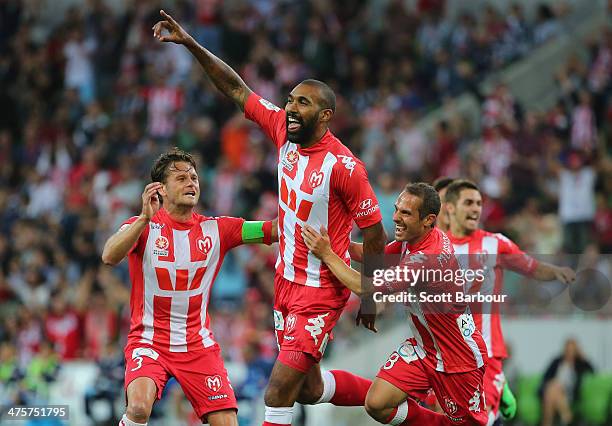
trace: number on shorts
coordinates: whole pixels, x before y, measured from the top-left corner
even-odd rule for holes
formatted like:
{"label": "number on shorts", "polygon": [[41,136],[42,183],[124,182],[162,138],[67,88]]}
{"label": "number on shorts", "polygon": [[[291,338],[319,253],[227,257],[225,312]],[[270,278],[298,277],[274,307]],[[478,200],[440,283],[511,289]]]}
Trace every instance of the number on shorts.
{"label": "number on shorts", "polygon": [[142,366],[143,360],[142,356],[138,356],[132,359],[138,362],[138,366],[132,369],[131,370],[131,371],[135,371],[141,368]]}
{"label": "number on shorts", "polygon": [[391,369],[400,358],[400,355],[396,352],[392,353],[386,362],[383,367],[383,369],[387,370]]}
{"label": "number on shorts", "polygon": [[469,401],[469,410],[475,412],[480,412],[480,403],[482,399],[482,405],[484,406],[486,405],[484,392],[480,391],[479,387],[478,387]]}

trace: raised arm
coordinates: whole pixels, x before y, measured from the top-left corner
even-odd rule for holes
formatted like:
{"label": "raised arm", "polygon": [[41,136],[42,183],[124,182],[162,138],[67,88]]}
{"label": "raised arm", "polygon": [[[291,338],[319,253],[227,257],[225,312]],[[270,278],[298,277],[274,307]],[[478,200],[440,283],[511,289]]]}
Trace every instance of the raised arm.
{"label": "raised arm", "polygon": [[147,226],[150,220],[160,208],[160,201],[156,192],[161,188],[161,183],[154,182],[147,185],[142,195],[143,206],[140,216],[133,222],[126,227],[123,227],[108,239],[104,246],[102,256],[102,261],[108,265],[115,265],[128,255],[129,252],[136,243],[140,236]]}
{"label": "raised arm", "polygon": [[[184,45],[198,61],[210,79],[218,90],[231,99],[244,111],[245,104],[252,91],[232,68],[219,58],[197,43],[193,37],[188,33],[169,15],[161,9],[160,14],[163,19],[153,26],[154,37],[163,42],[171,42]],[[162,36],[162,30],[167,30],[169,34]]]}

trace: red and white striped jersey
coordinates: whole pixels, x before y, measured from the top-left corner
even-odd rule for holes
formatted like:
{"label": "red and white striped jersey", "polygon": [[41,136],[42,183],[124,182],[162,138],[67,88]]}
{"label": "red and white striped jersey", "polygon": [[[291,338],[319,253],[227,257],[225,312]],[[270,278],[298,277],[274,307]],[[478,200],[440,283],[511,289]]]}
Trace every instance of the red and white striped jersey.
{"label": "red and white striped jersey", "polygon": [[[230,249],[242,244],[242,229],[243,219],[230,217],[207,217],[194,213],[188,222],[176,222],[162,207],[151,220],[128,255],[130,276],[132,284],[130,303],[131,319],[128,343],[152,345],[156,350],[175,352],[185,352],[213,346],[215,342],[209,326],[208,303],[215,278],[221,266],[225,253]],[[138,217],[131,217],[123,226],[134,222]]]}
{"label": "red and white striped jersey", "polygon": [[[531,275],[537,267],[537,260],[526,254],[512,241],[502,234],[488,232],[478,228],[471,235],[461,238],[455,237],[450,231],[447,233],[454,247],[455,253],[460,259],[466,259],[460,263],[470,263],[461,266],[476,269],[482,269],[486,272],[484,281],[476,281],[466,284],[467,291],[471,293],[478,292],[489,295],[496,295],[501,294],[503,287],[503,269],[509,269],[524,275]],[[501,318],[498,304],[480,302],[478,308],[474,307],[477,302],[473,302],[472,306],[473,314],[477,327],[481,332],[487,346],[489,357],[507,358],[507,354],[501,324]]]}
{"label": "red and white striped jersey", "polygon": [[[422,302],[419,295],[414,302],[407,302],[410,328],[418,344],[415,348],[418,356],[432,368],[440,372],[453,373],[472,371],[485,365],[487,358],[486,346],[481,334],[477,328],[467,303],[458,303],[454,300],[447,303],[439,302]],[[385,250],[385,254],[401,254],[400,266],[412,269],[440,269],[444,271],[460,269],[460,267],[453,253],[452,245],[447,235],[438,228],[434,228],[423,240],[415,245],[396,241],[388,244]],[[453,282],[440,281],[422,282],[414,286],[412,291],[425,292],[430,295],[437,294],[454,294],[463,291],[463,287]]]}
{"label": "red and white striped jersey", "polygon": [[287,140],[285,111],[253,93],[246,102],[245,113],[247,118],[257,123],[278,148],[278,168],[279,208],[278,213],[279,255],[276,265],[276,273],[297,284],[318,287],[343,286],[322,262],[309,251],[302,238],[302,226],[306,223],[318,231],[321,225],[327,228],[333,250],[349,264],[350,260],[348,250],[353,221],[361,228],[368,227],[382,220],[375,194],[369,183],[367,173],[362,162],[328,130],[318,143],[305,149]]}

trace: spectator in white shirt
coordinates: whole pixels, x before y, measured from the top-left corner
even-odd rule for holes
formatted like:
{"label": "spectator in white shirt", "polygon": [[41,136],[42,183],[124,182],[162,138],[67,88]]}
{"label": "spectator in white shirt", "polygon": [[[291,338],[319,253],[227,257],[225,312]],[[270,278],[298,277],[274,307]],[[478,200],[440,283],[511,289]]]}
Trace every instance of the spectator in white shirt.
{"label": "spectator in white shirt", "polygon": [[585,164],[581,154],[577,152],[573,152],[568,156],[567,167],[562,167],[559,172],[559,216],[563,226],[563,244],[565,253],[582,253],[590,241],[595,213],[595,192],[596,174],[594,168]]}
{"label": "spectator in white shirt", "polygon": [[63,51],[66,58],[65,75],[65,85],[69,88],[75,88],[79,90],[81,101],[86,104],[90,103],[95,97],[95,89],[94,68],[92,62],[92,55],[95,51],[97,44],[94,38],[85,39],[84,32],[80,29],[75,29],[71,33]]}

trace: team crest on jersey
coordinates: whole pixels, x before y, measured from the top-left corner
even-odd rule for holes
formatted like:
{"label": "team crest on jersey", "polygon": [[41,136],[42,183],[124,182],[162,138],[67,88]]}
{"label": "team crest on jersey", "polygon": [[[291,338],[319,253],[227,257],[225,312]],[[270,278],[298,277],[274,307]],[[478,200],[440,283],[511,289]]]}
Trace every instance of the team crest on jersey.
{"label": "team crest on jersey", "polygon": [[286,318],[285,323],[285,333],[287,334],[291,333],[294,329],[297,321],[297,318],[295,314],[291,314]]}
{"label": "team crest on jersey", "polygon": [[167,238],[163,236],[158,236],[155,241],[155,247],[153,250],[153,254],[159,256],[168,256],[168,252],[169,242]]}
{"label": "team crest on jersey", "polygon": [[218,375],[213,375],[215,376],[210,376],[206,377],[206,384],[209,389],[213,392],[217,392],[221,389],[222,385],[222,378]]}
{"label": "team crest on jersey", "polygon": [[207,236],[203,237],[205,238],[200,238],[196,241],[196,245],[199,251],[200,250],[206,257],[212,248],[212,241],[211,237]]}
{"label": "team crest on jersey", "polygon": [[322,172],[314,170],[311,174],[309,178],[309,183],[312,189],[314,189],[321,185],[323,183],[324,175]]}
{"label": "team crest on jersey", "polygon": [[483,267],[486,266],[489,253],[488,252],[488,251],[483,249],[481,252],[477,253],[476,252],[476,257],[478,265]]}
{"label": "team crest on jersey", "polygon": [[286,153],[286,155],[282,162],[283,166],[284,167],[288,169],[290,171],[292,171],[295,164],[299,159],[299,154],[296,150],[292,150]]}
{"label": "team crest on jersey", "polygon": [[457,404],[451,399],[447,397],[446,396],[444,401],[447,409],[447,412],[451,415],[455,414],[457,411]]}

